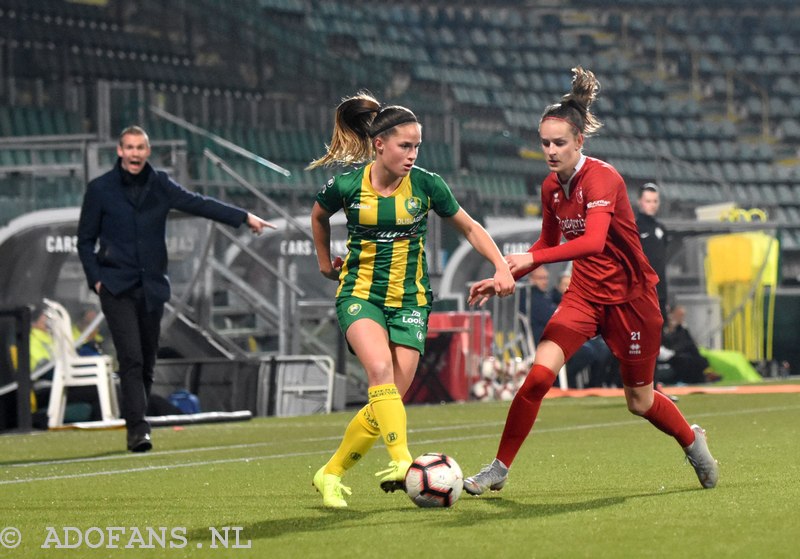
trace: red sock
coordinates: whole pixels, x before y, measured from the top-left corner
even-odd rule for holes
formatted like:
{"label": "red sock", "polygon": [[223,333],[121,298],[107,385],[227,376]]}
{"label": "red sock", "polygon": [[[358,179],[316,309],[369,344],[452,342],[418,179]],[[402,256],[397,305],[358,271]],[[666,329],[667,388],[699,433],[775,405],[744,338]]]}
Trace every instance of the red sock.
{"label": "red sock", "polygon": [[497,454],[497,458],[508,467],[510,467],[522,444],[531,430],[538,414],[542,400],[552,385],[556,377],[555,373],[543,365],[533,365],[525,381],[511,403]]}
{"label": "red sock", "polygon": [[694,441],[695,435],[689,424],[675,404],[666,396],[655,390],[653,405],[643,416],[661,431],[675,438],[684,449]]}

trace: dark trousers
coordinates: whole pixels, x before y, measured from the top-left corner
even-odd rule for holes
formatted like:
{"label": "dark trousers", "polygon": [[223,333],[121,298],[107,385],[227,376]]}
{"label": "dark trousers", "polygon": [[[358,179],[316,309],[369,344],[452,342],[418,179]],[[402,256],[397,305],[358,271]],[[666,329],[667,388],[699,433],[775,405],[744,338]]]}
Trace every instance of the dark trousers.
{"label": "dark trousers", "polygon": [[121,413],[125,420],[129,437],[139,436],[150,432],[150,426],[145,417],[154,376],[154,368],[157,354],[161,320],[163,313],[163,304],[157,310],[147,309],[144,294],[140,286],[114,296],[106,288],[101,288],[100,296],[101,306],[107,322],[117,354],[121,391]]}

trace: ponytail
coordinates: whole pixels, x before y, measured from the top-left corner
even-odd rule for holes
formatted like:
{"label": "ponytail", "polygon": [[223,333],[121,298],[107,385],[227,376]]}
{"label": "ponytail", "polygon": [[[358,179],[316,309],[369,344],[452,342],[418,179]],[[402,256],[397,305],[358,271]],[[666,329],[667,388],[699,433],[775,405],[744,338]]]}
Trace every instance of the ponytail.
{"label": "ponytail", "polygon": [[354,96],[343,100],[336,109],[334,128],[331,141],[327,148],[326,154],[310,163],[307,169],[337,164],[350,165],[359,163],[373,158],[374,152],[369,132],[373,120],[380,109],[380,104],[369,92],[361,91]]}
{"label": "ponytail", "polygon": [[399,125],[418,121],[413,112],[405,107],[395,105],[383,107],[369,92],[362,91],[351,97],[344,99],[336,109],[335,122],[332,138],[326,154],[310,163],[307,169],[337,164],[346,165],[353,165],[365,162],[374,158],[373,139],[390,133],[393,128]]}
{"label": "ponytail", "polygon": [[545,110],[539,122],[549,119],[559,119],[568,122],[577,132],[586,136],[590,136],[602,127],[602,124],[590,110],[590,106],[596,99],[600,84],[593,73],[579,66],[572,69],[573,75],[571,91],[562,97],[561,102],[548,106]]}

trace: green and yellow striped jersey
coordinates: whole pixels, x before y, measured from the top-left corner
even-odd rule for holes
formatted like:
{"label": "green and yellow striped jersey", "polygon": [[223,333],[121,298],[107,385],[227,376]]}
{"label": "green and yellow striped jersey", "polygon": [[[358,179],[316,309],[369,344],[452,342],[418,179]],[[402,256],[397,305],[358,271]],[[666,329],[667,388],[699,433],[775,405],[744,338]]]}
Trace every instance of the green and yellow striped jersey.
{"label": "green and yellow striped jersey", "polygon": [[327,212],[334,213],[343,208],[347,219],[348,238],[347,242],[348,252],[340,274],[336,297],[359,297],[382,307],[430,306],[432,302],[424,247],[427,229],[427,213],[432,210],[442,217],[451,217],[458,212],[459,206],[449,187],[439,175],[414,166],[391,195],[382,196],[373,189],[370,180],[371,163],[362,168],[331,178],[317,195],[316,200]]}

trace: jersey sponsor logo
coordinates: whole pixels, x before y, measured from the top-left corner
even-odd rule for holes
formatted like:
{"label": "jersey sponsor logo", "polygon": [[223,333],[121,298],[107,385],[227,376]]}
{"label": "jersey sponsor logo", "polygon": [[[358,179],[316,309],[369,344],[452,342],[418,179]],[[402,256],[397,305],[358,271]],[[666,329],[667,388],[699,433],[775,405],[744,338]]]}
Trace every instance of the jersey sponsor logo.
{"label": "jersey sponsor logo", "polygon": [[611,202],[607,200],[598,200],[590,202],[587,205],[587,209],[590,209],[596,207],[604,207],[608,206],[612,203]]}
{"label": "jersey sponsor logo", "polygon": [[423,320],[421,312],[416,310],[411,310],[411,317],[405,316],[402,317],[402,323],[424,325],[424,320]]}
{"label": "jersey sponsor logo", "polygon": [[365,239],[374,240],[378,242],[391,242],[395,240],[414,237],[419,227],[421,222],[418,222],[413,224],[410,229],[402,231],[393,231],[381,230],[376,228],[359,225],[355,227],[354,234],[360,236]]}
{"label": "jersey sponsor logo", "polygon": [[422,331],[418,331],[416,335],[417,339],[421,342],[423,341],[425,337]]}
{"label": "jersey sponsor logo", "polygon": [[629,355],[641,355],[641,345],[637,343],[631,343],[629,347]]}
{"label": "jersey sponsor logo", "polygon": [[411,317],[403,316],[402,319],[402,323],[407,324],[412,324],[420,326],[424,326],[424,320],[420,317]]}
{"label": "jersey sponsor logo", "polygon": [[362,309],[362,305],[358,303],[352,303],[347,309],[348,315],[349,313],[352,317],[358,314],[361,310]]}
{"label": "jersey sponsor logo", "polygon": [[560,200],[559,196],[559,192],[555,192],[553,195],[553,204],[559,204]]}
{"label": "jersey sponsor logo", "polygon": [[576,198],[578,203],[581,204],[583,203],[583,195],[582,188],[579,188],[576,193]]}
{"label": "jersey sponsor logo", "polygon": [[425,215],[418,215],[411,218],[399,218],[395,221],[397,225],[412,225],[424,219]]}
{"label": "jersey sponsor logo", "polygon": [[355,202],[349,206],[349,209],[363,209],[367,210],[371,209],[371,205],[365,203]]}
{"label": "jersey sponsor logo", "polygon": [[420,197],[412,196],[405,200],[405,209],[410,215],[415,216],[420,212],[422,206]]}
{"label": "jersey sponsor logo", "polygon": [[557,217],[559,224],[560,228],[565,235],[570,233],[575,234],[585,231],[585,219],[580,216],[576,218],[563,218]]}

